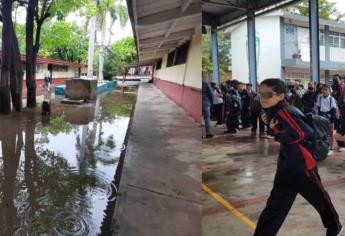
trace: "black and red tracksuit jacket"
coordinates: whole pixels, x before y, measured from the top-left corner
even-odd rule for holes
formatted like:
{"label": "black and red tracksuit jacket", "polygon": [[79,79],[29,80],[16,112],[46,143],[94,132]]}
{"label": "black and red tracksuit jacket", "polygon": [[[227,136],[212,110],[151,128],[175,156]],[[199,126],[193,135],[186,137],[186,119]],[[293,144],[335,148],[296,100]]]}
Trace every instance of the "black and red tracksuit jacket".
{"label": "black and red tracksuit jacket", "polygon": [[273,107],[268,109],[264,109],[269,119],[276,119],[279,123],[272,129],[272,133],[277,141],[281,144],[278,162],[277,171],[293,173],[294,172],[304,171],[312,169],[316,167],[315,161],[309,149],[313,133],[313,129],[304,122],[301,117],[296,114],[292,113],[285,108],[290,105],[286,102],[281,102]]}

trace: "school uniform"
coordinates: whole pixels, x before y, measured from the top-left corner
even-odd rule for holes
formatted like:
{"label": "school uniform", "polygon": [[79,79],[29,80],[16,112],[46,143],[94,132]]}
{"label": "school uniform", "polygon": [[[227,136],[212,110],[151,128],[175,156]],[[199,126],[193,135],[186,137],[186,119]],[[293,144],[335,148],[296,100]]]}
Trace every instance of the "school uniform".
{"label": "school uniform", "polygon": [[338,215],[333,205],[327,192],[323,186],[313,157],[308,147],[314,131],[297,115],[285,109],[289,104],[285,102],[281,102],[274,107],[269,109],[264,109],[270,119],[276,119],[279,123],[271,130],[276,140],[281,144],[278,160],[277,169],[271,193],[267,201],[267,205],[261,214],[254,234],[256,236],[273,236],[277,234],[287,215],[297,195],[300,194],[317,210],[321,217],[323,224],[327,230],[327,236],[335,236],[341,227]]}
{"label": "school uniform", "polygon": [[316,113],[315,107],[317,96],[316,91],[311,91],[309,90],[303,95],[302,100],[302,110],[305,114],[310,113]]}
{"label": "school uniform", "polygon": [[331,150],[333,147],[333,136],[335,123],[337,122],[336,111],[337,113],[337,103],[334,97],[330,96],[324,97],[322,94],[318,96],[317,100],[318,114],[325,117],[329,120],[330,124],[329,129],[329,137],[331,146]]}
{"label": "school uniform", "polygon": [[218,125],[222,124],[223,116],[223,99],[221,95],[217,90],[213,89],[213,113]]}
{"label": "school uniform", "polygon": [[331,96],[330,95],[326,97],[325,98],[322,94],[318,96],[317,100],[317,104],[319,115],[323,116],[329,119],[330,123],[334,123],[336,120],[336,115],[337,103],[335,99]]}
{"label": "school uniform", "polygon": [[[338,126],[336,132],[336,133],[341,135],[344,136],[345,134],[345,103],[342,103],[339,107],[340,118],[339,121]],[[340,141],[337,141],[338,148],[339,147],[345,147],[345,143]]]}
{"label": "school uniform", "polygon": [[234,133],[238,132],[236,131],[239,127],[241,115],[241,107],[239,110],[235,110],[233,109],[231,100],[234,99],[234,96],[240,99],[240,96],[237,90],[236,90],[232,88],[231,87],[225,97],[225,110],[228,115],[227,115],[226,119],[226,123],[227,131],[224,132],[229,133]]}
{"label": "school uniform", "polygon": [[241,119],[241,123],[243,128],[247,128],[250,126],[249,122],[250,120],[249,118],[250,98],[251,100],[249,92],[245,89],[239,93],[241,97],[242,102]]}
{"label": "school uniform", "polygon": [[260,99],[258,94],[255,94],[254,97],[251,102],[251,108],[250,106],[251,114],[251,118],[250,116],[252,126],[251,130],[252,134],[255,134],[257,132],[258,120],[259,122],[259,130],[260,134],[264,134],[265,130],[265,125],[261,118],[261,108]]}

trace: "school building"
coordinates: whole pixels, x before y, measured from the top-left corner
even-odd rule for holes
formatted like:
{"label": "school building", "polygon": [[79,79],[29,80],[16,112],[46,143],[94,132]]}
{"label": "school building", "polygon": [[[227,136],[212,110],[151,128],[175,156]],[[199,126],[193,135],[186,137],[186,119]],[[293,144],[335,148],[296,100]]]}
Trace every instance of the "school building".
{"label": "school building", "polygon": [[[267,78],[275,77],[291,81],[300,80],[305,84],[311,80],[310,65],[310,61],[309,18],[301,15],[284,13],[282,10],[260,16],[255,18],[255,37],[257,72],[257,81],[259,82]],[[345,23],[319,19],[319,47],[320,69],[320,82],[327,82],[332,79],[332,75],[336,74],[345,75]],[[229,28],[225,31],[231,39],[232,69],[233,78],[245,82],[249,82],[247,34],[247,22],[242,22]]]}
{"label": "school building", "polygon": [[[67,79],[79,77],[79,69],[81,74],[85,73],[87,70],[87,65],[80,64],[67,61],[47,58],[38,57],[36,65],[36,85],[38,86],[43,85],[44,81],[44,74],[46,71],[50,71],[52,78],[52,83],[55,85],[60,85],[65,83],[63,82]],[[23,68],[24,74],[23,78],[24,82],[23,83],[23,87],[26,88],[25,79],[26,81],[25,69],[26,55],[21,54],[20,57],[23,64]]]}
{"label": "school building", "polygon": [[184,109],[194,120],[201,121],[202,116],[201,111],[201,44],[201,2],[197,0],[183,1],[175,0],[171,1],[127,1],[139,58],[139,64],[143,66],[153,65],[154,69],[153,74],[153,80],[155,85],[171,99]]}

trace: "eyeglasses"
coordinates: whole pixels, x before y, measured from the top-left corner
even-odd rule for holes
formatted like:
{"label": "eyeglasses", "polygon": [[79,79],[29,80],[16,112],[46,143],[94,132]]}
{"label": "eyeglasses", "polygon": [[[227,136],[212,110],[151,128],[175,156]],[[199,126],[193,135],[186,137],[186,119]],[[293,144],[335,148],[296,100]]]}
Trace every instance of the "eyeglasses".
{"label": "eyeglasses", "polygon": [[259,92],[260,97],[263,98],[272,98],[273,96],[274,95],[278,95],[278,93],[272,92]]}

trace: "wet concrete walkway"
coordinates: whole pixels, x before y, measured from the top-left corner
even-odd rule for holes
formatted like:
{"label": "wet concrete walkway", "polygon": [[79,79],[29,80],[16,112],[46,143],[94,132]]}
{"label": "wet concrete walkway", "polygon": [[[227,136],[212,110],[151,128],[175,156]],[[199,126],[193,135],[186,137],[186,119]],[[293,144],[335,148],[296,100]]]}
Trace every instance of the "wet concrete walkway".
{"label": "wet concrete walkway", "polygon": [[152,84],[141,84],[139,90],[132,126],[130,129],[129,138],[119,190],[119,195],[116,205],[112,226],[115,235],[125,236],[180,235],[186,235],[197,236],[201,235],[201,172],[200,153],[201,147],[200,143],[201,131],[197,124],[179,107]]}
{"label": "wet concrete walkway", "polygon": [[[203,142],[202,164],[203,182],[205,184],[255,224],[261,212],[265,206],[273,184],[273,180],[276,169],[276,165],[279,148],[279,144],[271,139],[255,137],[251,137],[249,130],[240,131],[236,136],[225,135],[223,132],[224,126],[215,128],[216,135],[213,139],[205,140]],[[229,211],[208,194],[204,192],[202,196],[203,212],[203,221],[202,219],[203,235],[210,236],[227,235],[231,236],[234,235],[248,236],[253,235],[254,228],[247,224],[237,216]],[[326,233],[318,214],[310,204],[299,195],[296,200],[280,231],[277,236],[300,236],[311,235],[320,236]],[[338,213],[341,221],[344,225],[345,219],[345,206],[343,203],[345,200],[345,153],[334,152],[334,154],[318,164],[320,175],[326,189],[329,193]]]}

